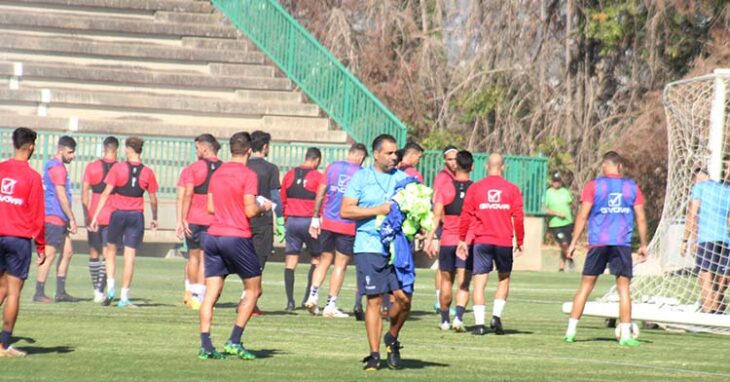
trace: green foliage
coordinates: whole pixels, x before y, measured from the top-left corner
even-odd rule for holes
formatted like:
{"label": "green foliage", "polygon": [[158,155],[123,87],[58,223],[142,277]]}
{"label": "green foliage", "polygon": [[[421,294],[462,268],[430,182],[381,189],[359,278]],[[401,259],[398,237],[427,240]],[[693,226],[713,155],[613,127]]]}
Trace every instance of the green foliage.
{"label": "green foliage", "polygon": [[537,151],[548,158],[548,165],[549,173],[560,172],[564,174],[569,173],[571,174],[575,172],[575,162],[567,141],[561,137],[551,136],[547,138],[537,146]]}
{"label": "green foliage", "polygon": [[604,7],[593,8],[588,8],[585,29],[585,35],[601,44],[600,51],[601,56],[608,56],[615,52],[619,47],[621,42],[632,35],[636,23],[643,24],[646,18],[646,9],[636,1],[611,1]]}
{"label": "green foliage", "polygon": [[504,101],[506,89],[499,85],[493,85],[473,93],[469,93],[462,97],[456,100],[456,106],[462,110],[462,122],[470,124],[479,119],[487,118],[494,110],[498,104]]}
{"label": "green foliage", "polygon": [[439,128],[434,128],[428,132],[424,138],[419,143],[427,150],[440,150],[445,146],[450,145],[454,145],[458,147],[463,147],[466,142],[464,135],[456,131]]}

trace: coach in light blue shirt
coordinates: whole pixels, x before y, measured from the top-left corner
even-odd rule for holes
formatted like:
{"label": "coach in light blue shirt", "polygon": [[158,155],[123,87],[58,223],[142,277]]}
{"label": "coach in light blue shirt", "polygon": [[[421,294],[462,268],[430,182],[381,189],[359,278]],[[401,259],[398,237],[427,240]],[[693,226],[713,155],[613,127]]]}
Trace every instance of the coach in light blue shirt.
{"label": "coach in light blue shirt", "polygon": [[390,263],[380,239],[379,231],[376,227],[376,216],[389,214],[394,189],[398,182],[408,177],[405,173],[395,168],[397,144],[394,137],[385,134],[377,137],[372,144],[374,164],[357,172],[351,180],[345,193],[341,210],[341,217],[356,220],[356,234],[354,246],[355,260],[358,276],[358,288],[368,299],[365,319],[367,335],[370,347],[370,354],[364,361],[366,370],[376,370],[381,362],[379,352],[381,331],[380,314],[384,294],[390,293],[395,297],[390,310],[391,324],[389,332],[385,335],[384,340],[388,354],[386,359],[390,368],[400,367],[400,344],[397,337],[410,311],[411,295],[404,292],[397,279],[394,267]]}

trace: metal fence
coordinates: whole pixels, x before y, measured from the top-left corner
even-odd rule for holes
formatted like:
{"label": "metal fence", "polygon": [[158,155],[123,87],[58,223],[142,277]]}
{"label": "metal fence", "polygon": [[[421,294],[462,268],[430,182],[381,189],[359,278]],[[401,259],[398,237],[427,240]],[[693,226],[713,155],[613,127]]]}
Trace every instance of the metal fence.
{"label": "metal fence", "polygon": [[377,135],[385,133],[393,135],[401,146],[405,144],[407,131],[403,123],[385,106],[346,68],[275,0],[212,0],[213,4],[263,52],[343,129],[357,142],[371,142]]}
{"label": "metal fence", "polygon": [[[195,149],[193,140],[189,138],[146,137],[141,160],[154,171],[160,187],[159,197],[174,197],[179,174],[181,170],[195,160]],[[547,170],[547,159],[542,157],[509,156],[505,157],[505,177],[520,187],[524,195],[524,212],[531,215],[541,215],[542,196],[546,188]],[[71,135],[77,140],[76,158],[68,167],[74,193],[80,192],[84,168],[90,162],[102,156],[104,134],[75,133]],[[309,144],[285,144],[272,142],[268,160],[278,165],[282,173],[302,162]],[[65,134],[61,132],[39,132],[36,149],[30,164],[40,172],[43,168],[43,163],[55,154],[58,138]],[[427,151],[422,158],[419,167],[425,179],[426,184],[431,185],[435,176],[443,167],[442,154],[438,151]],[[320,146],[323,156],[322,169],[332,161],[345,159],[348,149],[342,146]],[[0,159],[7,159],[13,155],[13,148],[11,138],[12,129],[0,129]],[[472,178],[476,180],[486,176],[485,164],[488,155],[484,153],[474,154],[475,163]],[[229,157],[228,141],[222,141],[221,158],[226,161]],[[123,159],[124,150],[120,150],[120,158]],[[124,136],[116,136],[123,142]]]}

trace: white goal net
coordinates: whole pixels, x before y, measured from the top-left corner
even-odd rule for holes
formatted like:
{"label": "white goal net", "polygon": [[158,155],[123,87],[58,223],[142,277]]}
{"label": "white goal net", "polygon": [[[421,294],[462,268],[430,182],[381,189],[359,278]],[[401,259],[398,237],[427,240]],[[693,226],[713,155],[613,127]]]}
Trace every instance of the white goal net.
{"label": "white goal net", "polygon": [[[709,75],[670,83],[665,88],[663,97],[668,125],[668,173],[666,194],[661,220],[649,246],[650,256],[645,263],[635,265],[631,289],[633,301],[633,319],[651,321],[664,326],[689,330],[730,334],[730,288],[726,288],[730,282],[730,234],[728,221],[730,205],[730,69],[720,69]],[[597,302],[588,303],[584,314],[616,318],[618,311],[616,290],[612,289]]]}

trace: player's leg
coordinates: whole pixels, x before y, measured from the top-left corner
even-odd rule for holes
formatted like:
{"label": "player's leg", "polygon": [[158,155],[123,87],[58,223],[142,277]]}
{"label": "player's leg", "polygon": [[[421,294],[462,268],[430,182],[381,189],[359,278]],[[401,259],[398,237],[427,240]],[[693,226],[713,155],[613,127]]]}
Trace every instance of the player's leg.
{"label": "player's leg", "polygon": [[295,272],[304,243],[301,235],[297,234],[296,229],[297,218],[288,218],[285,223],[285,265],[284,274],[285,290],[287,301],[286,310],[291,311],[295,310],[295,304],[293,295],[294,291],[295,277]]}
{"label": "player's leg", "polygon": [[4,296],[0,301],[4,299],[3,308],[3,326],[0,335],[0,358],[5,357],[9,358],[26,356],[25,352],[20,351],[11,347],[11,340],[12,334],[17,318],[19,310],[20,298],[25,279],[27,278],[31,260],[31,245],[30,240],[18,238],[9,238],[1,238],[0,249],[0,276],[3,280],[1,289]]}
{"label": "player's leg", "polygon": [[398,340],[399,334],[403,327],[411,310],[412,294],[405,293],[403,290],[399,289],[393,291],[392,295],[393,301],[390,311],[390,327],[384,338],[384,342],[386,346],[387,358],[387,362],[389,367],[394,369],[399,368],[401,363],[400,350],[401,346]]}
{"label": "player's leg", "polygon": [[225,357],[222,354],[217,352],[212,343],[210,334],[212,323],[214,307],[217,302],[223,287],[224,278],[221,276],[206,277],[206,294],[200,307],[199,311],[201,348],[197,358],[202,359],[220,359]]}
{"label": "player's leg", "polygon": [[125,245],[123,251],[123,274],[122,285],[119,304],[118,302],[118,307],[134,307],[129,298],[129,293],[133,277],[134,267],[136,256],[136,249]]}
{"label": "player's leg", "polygon": [[610,263],[612,272],[616,277],[616,289],[619,296],[619,321],[620,335],[619,344],[623,346],[637,346],[641,344],[638,340],[633,338],[632,325],[630,282],[633,275],[633,266],[630,247],[622,247],[617,246],[608,248],[613,251]]}
{"label": "player's leg", "polygon": [[513,251],[512,247],[505,247],[495,246],[496,253],[494,258],[498,273],[499,280],[495,294],[493,305],[493,313],[491,323],[491,328],[499,335],[504,334],[501,321],[502,314],[505,307],[507,298],[509,293],[510,278],[513,265]]}
{"label": "player's leg", "polygon": [[245,297],[241,299],[237,311],[237,315],[233,329],[229,338],[225,345],[225,349],[226,353],[233,355],[245,360],[250,360],[255,359],[255,356],[244,348],[241,338],[248,322],[252,315],[258,299],[261,293],[261,275],[251,278],[242,278],[243,286],[245,293]]}
{"label": "player's leg", "polygon": [[596,247],[589,249],[584,265],[580,286],[574,297],[565,337],[563,338],[567,342],[575,342],[578,323],[582,315],[588,298],[594,287],[598,277],[605,271],[612,254],[612,250],[608,247]]}
{"label": "player's leg", "polygon": [[119,302],[117,306],[121,308],[128,307],[134,307],[129,297],[130,290],[133,279],[135,261],[137,250],[142,245],[144,234],[144,216],[142,212],[136,211],[126,212],[126,222],[123,237],[123,243],[124,247],[123,254],[124,261],[122,287]]}
{"label": "player's leg", "polygon": [[57,251],[56,247],[47,243],[44,251],[46,258],[45,262],[37,267],[38,269],[36,279],[36,290],[33,299],[36,302],[49,303],[53,302],[50,298],[46,296],[45,289],[45,285],[50,269],[56,258]]}
{"label": "player's leg", "polygon": [[190,297],[187,301],[187,307],[194,309],[199,309],[200,303],[204,297],[201,286],[204,286],[205,281],[199,277],[200,265],[202,258],[202,253],[201,249],[195,246],[191,247],[190,242],[188,245],[188,259],[186,267],[186,278],[189,284],[188,288],[190,293]]}
{"label": "player's leg", "polygon": [[[2,306],[6,299],[8,290],[7,281],[7,276],[4,271],[3,272],[4,267],[0,266],[0,306]],[[4,261],[0,258],[0,262]]]}
{"label": "player's leg", "polygon": [[0,332],[0,358],[5,357],[21,357],[27,354],[11,347],[11,340],[12,334],[17,318],[19,310],[19,304],[20,296],[24,282],[22,278],[5,273],[3,276],[6,284],[6,295],[3,312],[3,323],[2,332]]}
{"label": "player's leg", "polygon": [[305,306],[311,314],[315,315],[319,313],[318,303],[319,299],[319,289],[326,276],[328,270],[333,261],[334,253],[326,251],[323,251],[319,258],[319,262],[312,276],[312,282]]}
{"label": "player's leg", "polygon": [[456,281],[457,289],[455,299],[456,308],[455,309],[455,316],[451,326],[452,329],[458,332],[464,331],[465,329],[463,322],[463,318],[469,299],[469,292],[471,281],[471,271],[464,268],[457,268],[456,273]]}
{"label": "player's leg", "polygon": [[489,273],[493,270],[494,264],[494,254],[495,248],[493,245],[481,244],[475,244],[473,252],[473,266],[474,270],[472,278],[474,283],[474,288],[472,293],[473,305],[473,311],[475,319],[475,327],[472,334],[477,335],[482,335],[486,334],[485,321],[485,305],[486,301],[485,292]]}
{"label": "player's leg", "polygon": [[306,244],[307,250],[310,256],[310,267],[308,273],[307,282],[301,304],[300,305],[306,308],[306,303],[310,294],[314,273],[317,268],[320,261],[320,257],[323,252],[319,238],[315,239],[309,234],[308,229],[311,222],[311,218],[306,218],[304,222],[306,226],[301,228],[302,232],[302,239]]}
{"label": "player's leg", "polygon": [[101,237],[100,226],[98,232],[87,231],[87,240],[89,247],[89,254],[88,267],[94,295],[94,302],[98,303],[102,302],[104,298],[103,289],[101,285],[101,259],[103,251],[103,246]]}
{"label": "player's leg", "polygon": [[434,281],[435,300],[433,308],[435,312],[438,313],[440,312],[440,299],[441,287],[442,277],[441,272],[437,271],[435,272]]}
{"label": "player's leg", "polygon": [[79,300],[67,293],[65,287],[68,270],[73,254],[73,248],[70,236],[65,234],[62,256],[58,262],[57,273],[57,283],[55,299],[56,302],[75,302]]}
{"label": "player's leg", "polygon": [[450,330],[450,323],[449,312],[452,301],[452,291],[454,282],[455,272],[447,272],[439,270],[441,274],[441,286],[439,300],[440,304],[441,328],[443,330]]}
{"label": "player's leg", "polygon": [[106,231],[107,241],[104,251],[104,255],[106,267],[107,281],[107,295],[105,300],[102,304],[106,306],[110,305],[116,296],[115,282],[116,262],[117,249],[124,246],[124,239],[126,226],[125,217],[122,211],[114,211],[111,215],[109,224]]}
{"label": "player's leg", "polygon": [[365,321],[366,333],[370,350],[370,355],[364,359],[366,370],[376,369],[379,367],[380,357],[379,349],[380,347],[380,337],[382,333],[382,325],[383,327],[380,311],[382,306],[383,294],[379,294],[377,295],[366,295],[367,302],[367,306],[365,310]]}
{"label": "player's leg", "polygon": [[328,300],[323,313],[326,317],[341,318],[346,318],[350,316],[337,308],[337,299],[344,281],[346,269],[350,260],[351,255],[346,254],[336,251],[334,265],[332,273],[330,277],[330,284]]}
{"label": "player's leg", "polygon": [[[268,224],[252,224],[252,239],[255,251],[258,257],[262,272],[265,268],[268,258],[273,252],[273,244],[274,236],[273,225],[270,221]],[[254,309],[253,316],[259,316],[263,314],[257,304]],[[242,299],[245,294],[245,289],[241,297]]]}

